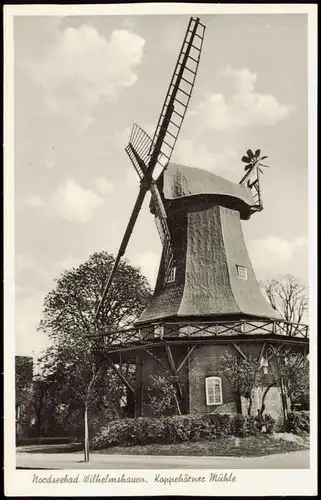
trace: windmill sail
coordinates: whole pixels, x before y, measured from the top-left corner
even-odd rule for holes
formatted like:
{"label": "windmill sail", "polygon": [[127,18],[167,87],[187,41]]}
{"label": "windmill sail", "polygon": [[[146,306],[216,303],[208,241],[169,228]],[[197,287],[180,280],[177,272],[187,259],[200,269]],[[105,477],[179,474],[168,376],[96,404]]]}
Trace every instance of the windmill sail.
{"label": "windmill sail", "polygon": [[177,140],[191,96],[194,85],[199,64],[205,30],[205,26],[200,23],[200,19],[191,17],[164,103],[152,141],[140,127],[134,125],[129,143],[126,150],[141,180],[140,190],[112,270],[104,290],[95,315],[96,320],[106,295],[110,287],[119,262],[125,251],[147,191],[150,190],[155,207],[157,219],[157,223],[163,243],[163,254],[165,269],[165,278],[166,280],[173,261],[173,254],[170,239],[170,233],[167,225],[165,209],[156,184],[153,180],[153,173],[157,163],[163,168],[168,164]]}
{"label": "windmill sail", "polygon": [[205,26],[201,24],[199,18],[191,18],[186,33],[164,103],[152,141],[151,152],[151,157],[153,157],[153,152],[156,152],[156,161],[163,169],[167,164],[169,162],[179,134],[186,112],[192,93],[199,65],[203,42],[205,31]]}
{"label": "windmill sail", "polygon": [[170,270],[173,264],[174,258],[173,253],[170,233],[167,222],[167,217],[163,203],[162,199],[157,186],[155,182],[152,182],[150,188],[152,198],[156,213],[155,220],[156,226],[160,235],[163,245],[163,253],[165,273],[165,280],[167,280]]}
{"label": "windmill sail", "polygon": [[147,172],[147,167],[152,140],[144,130],[140,128],[137,124],[134,124],[132,130],[129,143],[125,150],[134,166],[141,180],[143,179]]}
{"label": "windmill sail", "polygon": [[[166,217],[167,219],[166,212],[156,183],[153,179],[149,184],[152,199],[156,214],[155,215],[155,222],[164,250],[165,278],[166,279],[173,261],[173,256],[170,233],[168,227]],[[125,150],[130,158],[138,174],[141,181],[144,181],[145,177],[148,177],[147,172],[146,160],[148,156],[146,146],[151,139],[149,137],[141,128],[134,124],[131,136],[132,142],[129,143]]]}
{"label": "windmill sail", "polygon": [[133,209],[124,235],[117,255],[112,269],[107,282],[104,288],[101,299],[99,303],[95,314],[94,321],[96,321],[103,304],[106,295],[110,287],[114,276],[121,258],[124,254],[129,240],[133,230],[144,200],[147,190],[146,186],[142,185],[141,186]]}

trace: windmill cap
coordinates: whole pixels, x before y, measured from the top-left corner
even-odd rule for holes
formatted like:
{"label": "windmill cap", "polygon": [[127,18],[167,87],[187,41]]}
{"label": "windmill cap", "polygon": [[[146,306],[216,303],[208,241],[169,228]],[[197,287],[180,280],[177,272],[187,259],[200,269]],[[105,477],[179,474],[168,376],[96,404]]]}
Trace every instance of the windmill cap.
{"label": "windmill cap", "polygon": [[218,202],[224,200],[227,204],[243,213],[243,218],[248,218],[247,212],[250,212],[250,207],[254,205],[254,200],[250,189],[233,182],[203,169],[182,165],[175,163],[169,163],[166,170],[160,175],[161,189],[165,200],[174,200],[204,195],[211,195],[216,197]]}

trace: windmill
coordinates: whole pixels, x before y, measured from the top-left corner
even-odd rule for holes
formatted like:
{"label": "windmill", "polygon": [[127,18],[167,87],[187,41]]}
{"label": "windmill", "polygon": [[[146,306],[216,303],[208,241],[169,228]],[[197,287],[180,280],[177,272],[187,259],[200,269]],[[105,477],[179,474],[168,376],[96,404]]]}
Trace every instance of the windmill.
{"label": "windmill", "polygon": [[171,158],[190,100],[195,82],[201,55],[205,29],[199,18],[191,17],[186,32],[178,58],[170,83],[153,138],[151,139],[138,125],[134,124],[126,151],[140,179],[140,187],[136,201],[111,272],[105,287],[95,315],[95,321],[98,316],[105,298],[110,288],[115,273],[121,258],[124,254],[147,192],[150,191],[153,204],[156,212],[155,221],[164,249],[166,276],[169,275],[173,261],[170,232],[168,228],[166,212],[157,186],[153,178],[153,173],[157,164],[162,168],[166,167]]}
{"label": "windmill", "polygon": [[[243,236],[242,222],[263,209],[260,178],[266,165],[259,149],[254,152],[249,149],[242,159],[246,172],[237,184],[203,169],[172,163],[171,158],[191,97],[201,56],[205,27],[198,18],[191,17],[153,138],[149,137],[138,125],[134,123],[126,151],[139,177],[140,189],[116,258],[96,312],[96,320],[108,293],[112,293],[111,286],[119,262],[125,251],[147,192],[151,195],[150,211],[153,215],[162,243],[162,253],[155,288],[149,303],[132,328],[104,333],[108,346],[100,355],[114,364],[115,371],[132,394],[135,405],[134,416],[149,415],[151,408],[147,403],[148,384],[151,374],[171,372],[174,378],[182,413],[212,412],[218,407],[234,412],[241,401],[237,401],[219,372],[218,361],[222,354],[231,353],[244,358],[255,356],[264,369],[277,369],[277,353],[287,348],[299,351],[305,355],[308,349],[308,328],[304,325],[292,325],[290,339],[288,326],[271,306],[263,295],[253,269]],[[119,367],[122,361],[136,366],[136,380],[134,388]],[[266,411],[272,414],[284,410],[284,402],[274,393],[270,404],[266,398]],[[157,166],[162,172],[154,179]]]}

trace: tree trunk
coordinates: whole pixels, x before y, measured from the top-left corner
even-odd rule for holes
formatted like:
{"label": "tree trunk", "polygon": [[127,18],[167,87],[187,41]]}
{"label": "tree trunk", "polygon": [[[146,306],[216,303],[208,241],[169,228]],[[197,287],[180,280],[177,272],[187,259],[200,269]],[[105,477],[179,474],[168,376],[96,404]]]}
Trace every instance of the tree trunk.
{"label": "tree trunk", "polygon": [[174,399],[177,407],[177,411],[179,415],[182,415],[181,408],[180,410],[180,405],[178,399],[176,395],[174,395]]}
{"label": "tree trunk", "polygon": [[37,430],[38,437],[41,437],[41,423],[42,425],[41,418],[41,405],[38,410],[37,408],[36,426],[36,430]]}
{"label": "tree trunk", "polygon": [[84,411],[84,460],[85,462],[89,462],[89,440],[88,421],[88,407],[86,403]]}
{"label": "tree trunk", "polygon": [[241,395],[237,393],[236,396],[236,410],[238,414],[242,414],[242,404]]}
{"label": "tree trunk", "polygon": [[279,379],[279,385],[282,403],[283,413],[284,425],[284,429],[287,429],[288,424],[287,413],[287,405],[286,398],[284,392],[284,383],[282,373],[280,367],[280,362],[278,358],[277,359],[277,363]]}
{"label": "tree trunk", "polygon": [[261,403],[261,407],[259,411],[259,416],[262,417],[265,409],[265,405],[264,402],[267,395],[269,391],[276,383],[277,382],[273,382],[266,388],[264,393],[263,394]]}
{"label": "tree trunk", "polygon": [[284,428],[287,429],[288,424],[287,405],[286,396],[284,390],[283,382],[283,378],[281,374],[280,376],[280,389],[282,404],[283,410],[284,424]]}
{"label": "tree trunk", "polygon": [[251,416],[252,404],[252,396],[249,396],[248,400],[249,400],[248,412],[248,416]]}

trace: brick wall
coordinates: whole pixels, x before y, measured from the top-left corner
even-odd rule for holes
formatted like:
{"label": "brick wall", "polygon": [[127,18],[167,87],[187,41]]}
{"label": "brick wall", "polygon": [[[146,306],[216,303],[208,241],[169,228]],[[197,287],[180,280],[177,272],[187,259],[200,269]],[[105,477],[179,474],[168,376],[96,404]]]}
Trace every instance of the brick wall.
{"label": "brick wall", "polygon": [[[229,381],[223,378],[218,367],[218,361],[220,356],[228,352],[234,354],[235,350],[231,347],[218,345],[204,345],[196,348],[191,355],[189,359],[189,395],[190,413],[210,413],[215,412],[232,413],[236,413],[236,402]],[[206,406],[205,382],[205,378],[210,376],[218,376],[222,378],[222,386],[223,404],[218,406]]]}
{"label": "brick wall", "polygon": [[[237,413],[237,403],[229,381],[222,376],[219,367],[219,358],[224,354],[229,353],[233,355],[238,355],[235,349],[231,344],[221,345],[200,345],[194,349],[180,373],[180,381],[183,392],[182,413],[210,413],[214,412]],[[164,374],[165,370],[162,366],[149,356],[146,353],[142,359],[142,416],[151,416],[153,412],[148,399],[148,388],[152,374]],[[269,413],[282,425],[283,419],[283,407],[279,387],[275,386],[270,388],[265,399],[265,413]],[[222,378],[222,386],[223,404],[206,406],[205,377],[218,376]],[[256,390],[253,396],[252,415],[256,415],[258,408],[261,407],[262,395],[271,379],[267,376],[265,385]],[[176,367],[187,354],[187,346],[176,346],[171,348]],[[258,356],[261,348],[261,343],[256,344],[239,344],[245,355]],[[166,367],[168,365],[166,355],[163,348],[152,351]],[[243,414],[247,414],[247,401],[241,397],[241,409]],[[276,373],[277,368],[273,359],[269,362],[273,372]]]}
{"label": "brick wall", "polygon": [[[190,413],[201,413],[222,412],[235,413],[237,410],[236,400],[228,380],[223,377],[218,367],[219,357],[224,354],[229,353],[233,355],[237,354],[235,348],[230,345],[205,345],[195,349],[189,359],[189,391]],[[205,379],[207,376],[218,376],[222,378],[222,386],[223,404],[218,406],[206,406]],[[265,413],[268,413],[281,423],[283,420],[283,407],[279,387],[276,386],[269,389],[265,401]],[[267,377],[265,386],[258,388],[253,396],[252,414],[255,415],[259,407],[261,407],[262,395],[266,387],[270,383],[271,379]],[[259,356],[261,345],[257,344],[252,344],[246,345],[242,344],[241,348],[245,355]],[[243,398],[241,398],[241,408],[243,414],[247,414],[248,402]],[[274,361],[270,360],[271,370],[275,373],[277,369]]]}

